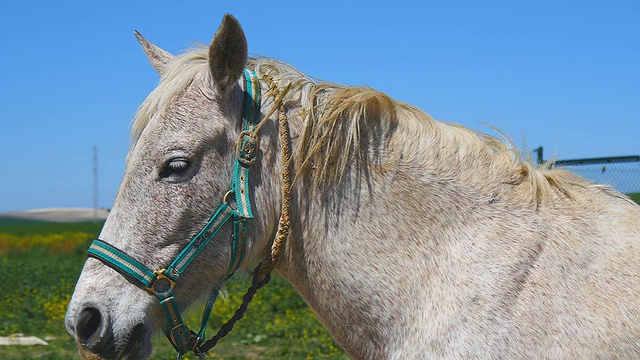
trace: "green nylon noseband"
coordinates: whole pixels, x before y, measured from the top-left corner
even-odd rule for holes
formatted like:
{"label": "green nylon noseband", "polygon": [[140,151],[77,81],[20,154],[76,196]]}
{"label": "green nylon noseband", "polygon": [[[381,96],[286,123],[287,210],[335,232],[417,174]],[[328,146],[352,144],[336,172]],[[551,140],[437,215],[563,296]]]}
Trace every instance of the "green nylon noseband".
{"label": "green nylon noseband", "polygon": [[[237,142],[237,154],[230,189],[222,203],[207,223],[199,232],[182,250],[169,266],[163,269],[152,270],[117,248],[100,239],[94,240],[88,250],[88,255],[101,261],[118,272],[143,286],[148,291],[157,296],[168,323],[163,331],[178,353],[178,357],[190,351],[197,349],[205,337],[205,328],[214,304],[223,283],[232,276],[242,263],[246,248],[247,220],[253,218],[249,193],[249,168],[255,161],[258,149],[258,138],[254,131],[260,117],[260,108],[261,98],[259,81],[254,71],[244,70],[244,91],[243,130]],[[182,273],[223,226],[233,219],[233,235],[231,245],[231,256],[226,278],[214,285],[210,296],[204,309],[200,330],[196,335],[183,321],[173,294],[173,289]],[[229,206],[227,199],[231,195],[235,196],[236,208]]]}

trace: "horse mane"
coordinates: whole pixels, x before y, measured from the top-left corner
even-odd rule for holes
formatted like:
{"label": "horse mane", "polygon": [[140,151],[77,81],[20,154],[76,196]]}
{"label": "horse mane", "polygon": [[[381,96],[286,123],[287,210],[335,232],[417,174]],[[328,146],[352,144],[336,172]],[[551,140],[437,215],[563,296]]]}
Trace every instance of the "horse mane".
{"label": "horse mane", "polygon": [[[469,182],[495,181],[515,185],[525,185],[521,200],[528,201],[536,205],[552,202],[557,195],[571,197],[571,188],[592,186],[590,182],[568,171],[552,167],[552,161],[539,165],[534,165],[529,154],[527,159],[523,159],[521,154],[504,134],[500,133],[505,140],[483,133],[473,131],[459,124],[437,121],[421,109],[393,99],[381,92],[368,87],[355,87],[326,82],[311,78],[290,65],[273,59],[251,59],[249,66],[259,74],[268,74],[278,82],[281,89],[291,82],[293,89],[298,89],[291,101],[300,104],[303,110],[304,128],[297,153],[300,158],[297,171],[299,176],[310,175],[312,186],[317,189],[339,182],[350,163],[359,162],[366,167],[367,159],[371,160],[372,140],[378,144],[378,152],[402,150],[417,157],[437,157],[446,164],[454,158],[460,162],[460,169],[443,169],[443,171],[459,171]],[[502,178],[495,180],[481,175],[483,171]],[[399,135],[394,139],[393,132],[402,131]],[[418,154],[422,148],[429,154]]]}
{"label": "horse mane", "polygon": [[[281,90],[291,83],[291,90],[285,99],[288,107],[299,107],[303,122],[302,134],[298,142],[296,167],[297,177],[308,176],[314,189],[322,189],[340,181],[348,168],[357,163],[365,166],[380,156],[393,157],[393,152],[402,151],[418,156],[446,161],[457,159],[460,163],[456,170],[442,168],[444,171],[456,171],[471,182],[494,181],[515,185],[526,185],[521,196],[536,205],[551,202],[558,195],[571,197],[571,188],[592,186],[591,183],[568,171],[552,168],[550,162],[537,166],[533,164],[530,157],[525,160],[509,140],[502,140],[490,135],[473,131],[460,125],[435,120],[425,112],[413,106],[393,99],[381,92],[368,87],[346,86],[314,79],[288,64],[268,58],[250,58],[248,65],[261,77],[270,76]],[[141,105],[134,117],[131,133],[132,143],[136,143],[154,113],[165,111],[175,98],[191,85],[201,86],[206,94],[212,88],[207,49],[200,47],[175,57],[167,67],[158,86]],[[418,154],[422,149],[437,153]],[[490,172],[483,177],[481,171]]]}

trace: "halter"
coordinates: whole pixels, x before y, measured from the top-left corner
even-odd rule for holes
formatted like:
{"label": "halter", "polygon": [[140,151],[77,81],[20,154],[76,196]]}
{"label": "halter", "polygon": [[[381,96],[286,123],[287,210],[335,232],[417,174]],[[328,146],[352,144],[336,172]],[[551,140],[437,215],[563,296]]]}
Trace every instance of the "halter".
{"label": "halter", "polygon": [[[259,143],[257,133],[263,124],[276,109],[281,110],[281,134],[286,123],[286,117],[283,118],[284,108],[281,102],[289,87],[276,98],[273,109],[260,123],[261,96],[259,80],[253,71],[244,70],[244,96],[243,129],[236,144],[237,152],[230,189],[225,195],[222,203],[204,227],[199,231],[166,268],[155,270],[150,269],[124,252],[100,239],[94,240],[88,250],[88,255],[99,260],[108,266],[141,285],[150,293],[157,296],[168,324],[163,331],[180,356],[192,350],[200,357],[214,346],[226,325],[227,329],[220,338],[230,331],[235,321],[242,317],[244,310],[236,317],[232,318],[214,338],[203,344],[205,337],[205,329],[214,304],[223,283],[230,278],[241,265],[245,255],[247,239],[247,220],[253,218],[248,181],[249,177],[249,167],[255,162],[259,148]],[[182,273],[223,226],[233,219],[233,234],[231,242],[231,255],[226,277],[214,285],[204,310],[199,332],[195,333],[184,323],[172,291]],[[277,259],[273,252],[268,259],[266,268],[260,264],[255,272],[254,283],[245,297],[244,309],[257,289],[268,282],[270,273]],[[277,235],[284,238],[288,230],[288,208],[285,212],[284,204]],[[283,139],[283,170],[283,177],[288,176],[288,131]],[[236,207],[231,207],[228,202],[228,196],[234,196]],[[286,198],[289,194],[288,179],[285,181]],[[277,94],[276,86],[271,86],[271,90]],[[283,218],[286,223],[282,236]],[[268,75],[266,81],[273,82]]]}

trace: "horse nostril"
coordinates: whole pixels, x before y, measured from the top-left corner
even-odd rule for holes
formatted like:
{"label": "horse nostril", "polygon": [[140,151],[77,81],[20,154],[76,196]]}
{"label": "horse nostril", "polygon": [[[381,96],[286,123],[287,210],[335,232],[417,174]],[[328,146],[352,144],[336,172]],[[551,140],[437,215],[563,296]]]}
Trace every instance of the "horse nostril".
{"label": "horse nostril", "polygon": [[78,317],[76,331],[76,336],[77,340],[82,346],[95,354],[99,354],[104,347],[112,341],[111,332],[109,328],[108,319],[101,314],[99,309],[92,307],[85,307],[80,313]]}

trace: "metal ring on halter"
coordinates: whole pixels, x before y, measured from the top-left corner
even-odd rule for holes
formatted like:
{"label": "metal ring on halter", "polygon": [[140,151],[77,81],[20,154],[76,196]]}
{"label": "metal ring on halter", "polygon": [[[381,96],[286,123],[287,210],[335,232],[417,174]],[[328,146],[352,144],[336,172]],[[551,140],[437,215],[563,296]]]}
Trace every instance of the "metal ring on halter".
{"label": "metal ring on halter", "polygon": [[223,203],[227,203],[228,205],[228,199],[229,195],[233,194],[233,192],[234,191],[230,190],[226,192],[223,198]]}
{"label": "metal ring on halter", "polygon": [[[227,204],[233,211],[237,211],[238,210],[234,194],[235,194],[233,190],[230,190],[226,192],[223,198],[223,204]],[[232,200],[230,203],[229,199],[233,199]]]}
{"label": "metal ring on halter", "polygon": [[[153,271],[156,276],[155,278],[149,286],[145,286],[146,290],[155,295],[165,293],[170,290],[173,291],[176,284],[174,280],[170,278],[165,275],[166,269]],[[160,291],[156,290],[156,286],[163,281],[164,280],[169,283]]]}

